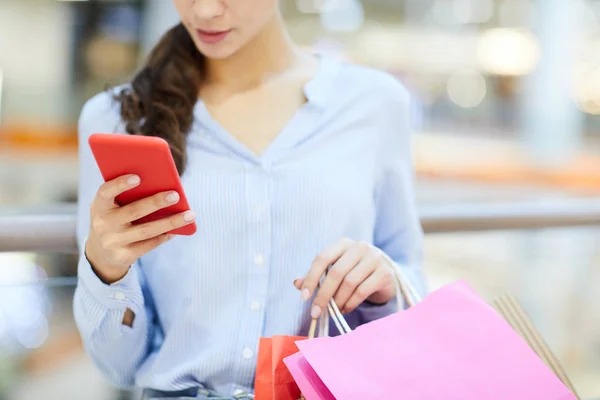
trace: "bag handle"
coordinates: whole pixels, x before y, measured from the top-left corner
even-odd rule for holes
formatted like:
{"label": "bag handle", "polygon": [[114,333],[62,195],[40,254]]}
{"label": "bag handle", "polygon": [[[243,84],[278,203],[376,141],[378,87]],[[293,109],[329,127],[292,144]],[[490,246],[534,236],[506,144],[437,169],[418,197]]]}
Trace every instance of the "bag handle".
{"label": "bag handle", "polygon": [[[402,299],[407,306],[409,308],[421,302],[422,299],[418,292],[404,273],[399,265],[395,262],[384,252],[378,249],[381,253],[382,256],[387,263],[393,270],[396,283],[396,289],[397,299]],[[398,306],[398,312],[403,310],[402,304],[399,301]]]}
{"label": "bag handle", "polygon": [[[398,312],[403,310],[403,303],[409,308],[419,303],[422,299],[415,288],[399,266],[384,252],[372,246],[380,252],[385,261],[393,271],[394,278],[396,283],[396,297],[398,300]],[[340,334],[350,333],[351,329],[334,300],[332,298],[327,307],[318,319],[313,319],[310,326],[308,338],[311,339],[315,337],[324,337],[329,336],[329,320],[331,318]]]}

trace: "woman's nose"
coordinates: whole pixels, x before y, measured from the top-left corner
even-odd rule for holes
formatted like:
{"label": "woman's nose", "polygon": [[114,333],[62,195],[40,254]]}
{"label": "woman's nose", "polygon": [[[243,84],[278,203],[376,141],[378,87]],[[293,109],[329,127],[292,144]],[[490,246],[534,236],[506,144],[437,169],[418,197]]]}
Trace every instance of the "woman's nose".
{"label": "woman's nose", "polygon": [[204,21],[213,19],[222,15],[225,9],[225,5],[223,0],[196,0],[193,7],[194,17],[196,21]]}

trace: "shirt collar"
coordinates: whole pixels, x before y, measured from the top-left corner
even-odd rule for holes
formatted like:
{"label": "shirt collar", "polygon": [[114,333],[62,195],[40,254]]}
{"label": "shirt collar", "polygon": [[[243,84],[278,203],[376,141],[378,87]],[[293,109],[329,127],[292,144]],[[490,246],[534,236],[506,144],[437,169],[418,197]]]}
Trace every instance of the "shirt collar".
{"label": "shirt collar", "polygon": [[319,67],[314,77],[304,85],[304,93],[308,103],[317,107],[321,108],[325,107],[330,97],[334,91],[335,78],[339,68],[339,63],[329,59],[326,57],[321,55],[317,55],[319,62]]}

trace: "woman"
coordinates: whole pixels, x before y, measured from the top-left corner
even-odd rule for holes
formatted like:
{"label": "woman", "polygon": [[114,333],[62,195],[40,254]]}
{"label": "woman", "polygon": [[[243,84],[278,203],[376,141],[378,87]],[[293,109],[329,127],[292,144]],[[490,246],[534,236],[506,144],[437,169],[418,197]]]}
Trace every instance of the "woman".
{"label": "woman", "polygon": [[[86,104],[80,118],[80,200],[78,235],[82,255],[74,304],[76,320],[90,357],[115,385],[145,387],[145,398],[251,398],[258,338],[277,334],[306,335],[311,318],[317,318],[332,297],[354,327],[394,312],[396,304],[391,268],[382,255],[383,251],[420,284],[421,232],[413,201],[408,94],[398,82],[384,73],[305,54],[288,39],[276,0],[174,0],[182,22],[165,35],[131,85],[98,95]],[[93,132],[116,132],[160,136],[169,141],[192,211],[143,226],[131,226],[133,220],[178,201],[176,193],[161,193],[122,208],[115,205],[114,196],[141,183],[137,176],[125,176],[104,184],[86,142]],[[172,237],[164,233],[195,220],[199,230],[192,237]],[[326,279],[318,285],[319,279],[330,266]]]}

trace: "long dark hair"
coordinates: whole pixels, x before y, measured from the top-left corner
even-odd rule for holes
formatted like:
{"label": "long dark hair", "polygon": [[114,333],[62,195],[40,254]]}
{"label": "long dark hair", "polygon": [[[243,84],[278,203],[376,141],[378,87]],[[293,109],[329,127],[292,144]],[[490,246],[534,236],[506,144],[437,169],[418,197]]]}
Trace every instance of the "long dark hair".
{"label": "long dark hair", "polygon": [[134,135],[156,136],[165,139],[169,144],[175,163],[180,175],[184,172],[186,165],[186,139],[194,119],[193,112],[203,78],[204,57],[197,49],[186,28],[180,23],[167,32],[151,52],[144,66],[132,80],[131,85],[116,95],[116,99],[120,104],[120,111],[127,133]]}

